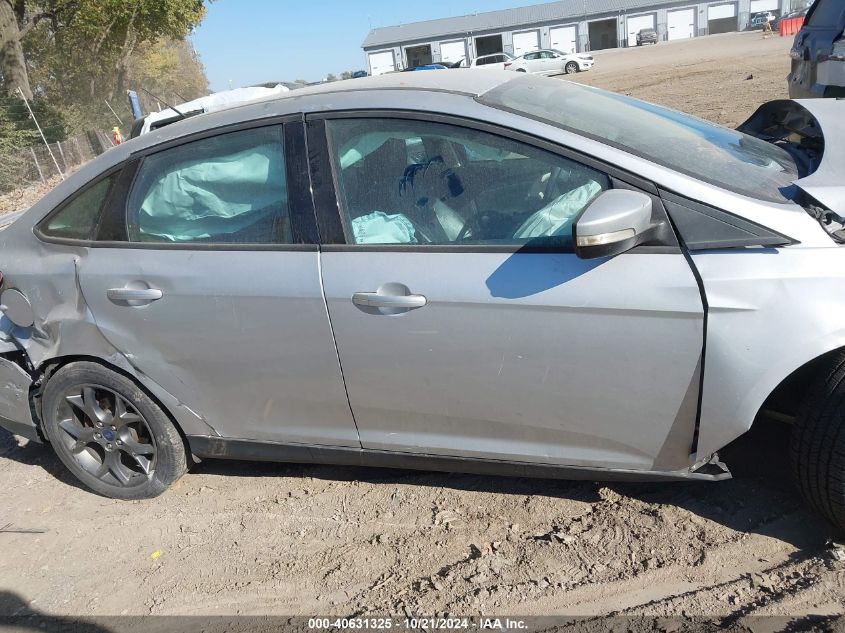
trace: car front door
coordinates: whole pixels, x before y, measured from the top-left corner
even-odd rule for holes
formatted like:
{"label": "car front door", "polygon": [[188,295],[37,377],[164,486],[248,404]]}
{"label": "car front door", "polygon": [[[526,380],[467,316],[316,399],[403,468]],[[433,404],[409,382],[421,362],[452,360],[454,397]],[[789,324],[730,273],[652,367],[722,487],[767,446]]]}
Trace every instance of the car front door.
{"label": "car front door", "polygon": [[82,293],[105,337],[138,369],[191,409],[224,437],[280,442],[360,447],[344,388],[322,292],[302,122],[294,121],[216,134],[143,155],[124,169],[94,243],[78,264]]}
{"label": "car front door", "polygon": [[572,220],[603,190],[620,184],[599,168],[568,158],[562,148],[538,147],[524,138],[446,118],[437,121],[412,119],[399,115],[313,117],[308,124],[323,245],[322,268],[324,287],[349,396],[363,446],[368,449],[625,469],[672,469],[688,466],[695,424],[703,335],[703,308],[696,281],[677,245],[593,261],[582,261],[574,254],[571,236]]}

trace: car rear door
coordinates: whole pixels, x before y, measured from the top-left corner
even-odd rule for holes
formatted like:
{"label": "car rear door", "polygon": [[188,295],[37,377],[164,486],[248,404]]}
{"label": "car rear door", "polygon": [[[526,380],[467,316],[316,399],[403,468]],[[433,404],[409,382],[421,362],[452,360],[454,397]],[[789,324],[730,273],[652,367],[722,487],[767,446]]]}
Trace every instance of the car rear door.
{"label": "car rear door", "polygon": [[274,125],[262,124],[207,134],[138,156],[124,170],[108,204],[108,212],[97,233],[98,238],[78,264],[80,285],[85,299],[103,335],[138,369],[199,415],[223,437],[349,447],[360,447],[344,388],[322,291],[302,121],[289,120]]}
{"label": "car rear door", "polygon": [[525,63],[526,70],[530,73],[537,73],[542,71],[542,61],[539,52],[533,52],[529,53],[526,53],[523,58]]}
{"label": "car rear door", "polygon": [[[368,449],[609,468],[670,469],[688,467],[695,425],[703,335],[703,307],[697,283],[678,245],[642,250],[608,260],[582,261],[573,253],[570,222],[601,189],[628,185],[554,147],[496,129],[436,115],[381,114],[313,115],[308,125],[321,240],[324,287],[350,400],[363,446]],[[499,181],[481,177],[496,164]]]}
{"label": "car rear door", "polygon": [[541,55],[543,62],[543,73],[550,75],[559,74],[563,73],[564,60],[563,57],[549,51],[543,51]]}

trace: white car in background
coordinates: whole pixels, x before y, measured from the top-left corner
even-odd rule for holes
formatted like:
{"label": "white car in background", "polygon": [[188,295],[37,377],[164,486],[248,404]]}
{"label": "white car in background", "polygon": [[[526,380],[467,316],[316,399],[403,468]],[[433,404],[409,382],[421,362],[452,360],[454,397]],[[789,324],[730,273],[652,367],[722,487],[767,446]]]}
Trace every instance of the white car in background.
{"label": "white car in background", "polygon": [[592,55],[575,53],[569,54],[553,49],[536,50],[525,54],[504,65],[505,69],[539,75],[572,74],[588,70],[594,65],[594,59]]}
{"label": "white car in background", "polygon": [[291,86],[281,82],[273,82],[266,84],[240,88],[219,92],[149,114],[142,118],[136,120],[131,129],[130,139],[145,134],[180,120],[208,112],[216,111],[239,105],[253,100],[282,94],[291,90]]}
{"label": "white car in background", "polygon": [[466,59],[463,59],[459,62],[451,66],[451,68],[481,68],[491,70],[504,70],[507,64],[515,60],[514,56],[503,52],[481,56],[474,59],[468,64]]}

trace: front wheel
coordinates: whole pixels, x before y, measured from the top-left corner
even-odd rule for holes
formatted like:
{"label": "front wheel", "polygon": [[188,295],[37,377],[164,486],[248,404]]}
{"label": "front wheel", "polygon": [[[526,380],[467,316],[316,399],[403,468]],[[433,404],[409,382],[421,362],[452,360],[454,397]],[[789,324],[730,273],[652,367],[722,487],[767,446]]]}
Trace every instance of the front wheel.
{"label": "front wheel", "polygon": [[527,73],[527,70],[523,68],[519,68],[521,69],[517,69],[517,72],[523,73]]}
{"label": "front wheel", "polygon": [[98,364],[89,362],[75,362],[64,366],[50,377],[43,394],[42,411],[44,432],[60,459],[76,478],[96,493],[116,499],[140,499],[156,497],[163,492],[188,469],[185,446],[179,433],[163,410],[130,379]]}
{"label": "front wheel", "polygon": [[578,72],[579,71],[579,67],[577,63],[575,62],[568,62],[565,67],[565,73],[568,74],[574,74]]}
{"label": "front wheel", "polygon": [[833,362],[826,372],[818,377],[805,399],[793,427],[791,443],[791,457],[793,473],[802,495],[812,508],[829,520],[841,530],[845,531],[845,353]]}

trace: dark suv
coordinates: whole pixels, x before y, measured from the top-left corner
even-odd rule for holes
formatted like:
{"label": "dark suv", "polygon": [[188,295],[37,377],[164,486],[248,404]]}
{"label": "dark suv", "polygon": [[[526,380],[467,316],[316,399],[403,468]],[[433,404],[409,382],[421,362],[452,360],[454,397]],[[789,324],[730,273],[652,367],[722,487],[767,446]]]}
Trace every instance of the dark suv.
{"label": "dark suv", "polygon": [[658,41],[658,35],[655,29],[650,28],[646,28],[639,31],[636,36],[636,40],[637,46],[642,46],[646,44],[656,44]]}
{"label": "dark suv", "polygon": [[788,80],[790,98],[845,97],[845,2],[841,0],[816,0],[806,17],[803,28],[797,35],[790,54],[792,58],[792,68]]}

